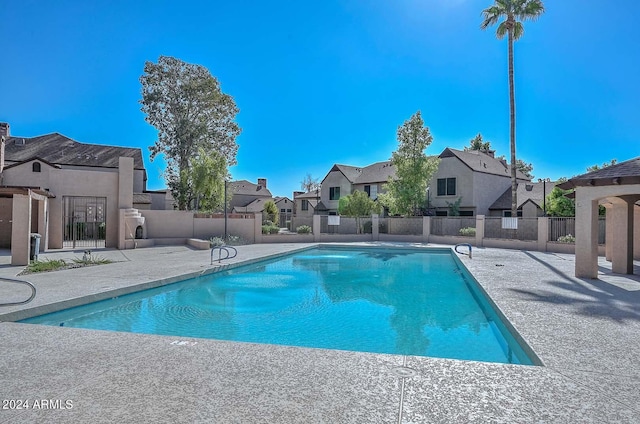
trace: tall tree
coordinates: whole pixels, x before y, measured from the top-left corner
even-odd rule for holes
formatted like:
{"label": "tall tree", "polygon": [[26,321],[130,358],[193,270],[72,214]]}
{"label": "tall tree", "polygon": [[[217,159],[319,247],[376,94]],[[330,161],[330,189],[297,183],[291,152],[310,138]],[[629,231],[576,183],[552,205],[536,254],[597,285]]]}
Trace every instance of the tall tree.
{"label": "tall tree", "polygon": [[382,193],[378,196],[382,204],[389,209],[392,214],[409,215],[416,215],[424,206],[426,199],[426,189],[432,176],[437,170],[439,159],[435,157],[428,157],[425,151],[432,142],[433,138],[428,127],[425,127],[420,110],[398,128],[397,133],[398,149],[392,153],[391,163],[396,167],[396,177],[390,179],[386,185],[387,193]]}
{"label": "tall tree", "polygon": [[158,138],[150,148],[152,161],[158,154],[163,154],[168,164],[164,174],[168,185],[177,201],[179,209],[186,210],[189,206],[189,193],[193,188],[188,180],[190,159],[199,155],[198,149],[202,148],[206,155],[217,153],[224,158],[225,169],[221,174],[226,174],[226,167],[236,164],[236,157],[238,146],[235,140],[241,131],[235,120],[238,110],[232,97],[222,92],[218,81],[204,66],[187,63],[173,57],[161,56],[156,63],[146,61],[143,74],[140,78],[142,89],[141,109],[145,115],[145,120],[158,130]]}
{"label": "tall tree", "polygon": [[470,146],[464,148],[465,151],[474,150],[483,151],[487,151],[491,150],[490,141],[484,141],[482,136],[479,132],[474,138],[470,140]]}
{"label": "tall tree", "polygon": [[[474,150],[487,152],[491,150],[491,146],[489,141],[485,142],[484,141],[480,132],[477,136],[470,140],[470,146],[463,149],[466,151],[472,151]],[[516,161],[516,169],[522,172],[526,176],[531,179],[533,178],[532,172],[533,170],[533,166],[531,163],[527,163],[522,160],[518,159]],[[506,160],[504,155],[500,155],[497,159],[502,160]]]}
{"label": "tall tree", "polygon": [[226,200],[224,197],[224,184],[228,176],[225,159],[219,154],[215,152],[207,154],[203,148],[199,148],[198,153],[195,157],[191,158],[187,178],[189,189],[187,192],[189,196],[194,198],[197,209],[210,212],[221,210]]}
{"label": "tall tree", "polygon": [[501,19],[505,19],[497,26],[496,37],[501,40],[506,34],[508,39],[508,69],[510,112],[510,139],[511,161],[512,199],[512,216],[517,216],[517,185],[516,172],[517,168],[516,161],[516,121],[514,75],[514,54],[513,43],[523,35],[524,31],[523,21],[530,20],[535,20],[545,12],[542,0],[494,0],[494,4],[482,11],[483,21],[480,26],[484,30],[497,23]]}
{"label": "tall tree", "polygon": [[302,181],[300,186],[302,191],[308,192],[315,191],[315,190],[320,188],[320,184],[317,178],[312,178],[311,174],[307,173]]}
{"label": "tall tree", "polygon": [[604,162],[601,166],[597,165],[598,164],[588,167],[587,168],[587,172],[590,172],[605,168],[609,166],[615,165],[617,163],[617,159],[613,159],[609,162]]}
{"label": "tall tree", "polygon": [[368,194],[363,191],[356,190],[351,194],[340,198],[338,206],[338,214],[350,217],[355,217],[356,220],[357,232],[361,234],[363,225],[361,219],[363,217],[370,216],[375,213],[376,214],[381,213],[381,207],[377,202],[370,198]]}

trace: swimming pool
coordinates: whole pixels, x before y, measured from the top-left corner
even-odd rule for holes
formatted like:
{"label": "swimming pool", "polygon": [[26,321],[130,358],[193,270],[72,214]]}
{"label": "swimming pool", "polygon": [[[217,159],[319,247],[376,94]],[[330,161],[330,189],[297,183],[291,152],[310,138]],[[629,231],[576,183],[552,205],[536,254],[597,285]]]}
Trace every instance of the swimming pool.
{"label": "swimming pool", "polygon": [[427,356],[531,365],[535,363],[507,328],[473,278],[449,249],[342,248],[322,247],[252,264],[173,284],[21,321],[27,323],[154,334],[205,338],[382,353]]}

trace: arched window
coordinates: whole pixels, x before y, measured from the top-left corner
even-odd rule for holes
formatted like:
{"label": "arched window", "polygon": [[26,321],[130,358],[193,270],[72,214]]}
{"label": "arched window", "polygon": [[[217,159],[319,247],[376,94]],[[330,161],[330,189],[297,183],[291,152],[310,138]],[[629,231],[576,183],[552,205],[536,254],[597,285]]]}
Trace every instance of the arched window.
{"label": "arched window", "polygon": [[38,162],[34,162],[32,165],[32,172],[41,172],[41,164]]}

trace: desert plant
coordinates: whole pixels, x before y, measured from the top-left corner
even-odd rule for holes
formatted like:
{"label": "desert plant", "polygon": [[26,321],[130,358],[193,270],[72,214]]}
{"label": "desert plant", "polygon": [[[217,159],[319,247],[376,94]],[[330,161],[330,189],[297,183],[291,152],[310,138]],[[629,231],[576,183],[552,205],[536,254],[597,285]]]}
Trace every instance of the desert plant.
{"label": "desert plant", "polygon": [[30,263],[25,270],[26,273],[35,273],[42,272],[53,271],[67,267],[67,263],[62,259],[56,260],[49,259],[42,261],[35,261]]}
{"label": "desert plant", "polygon": [[296,228],[296,232],[299,234],[309,234],[312,232],[312,228],[310,226],[306,225],[302,225]]}
{"label": "desert plant", "polygon": [[242,237],[234,235],[228,235],[227,240],[227,244],[232,245],[242,245],[247,244],[245,240]]}
{"label": "desert plant", "polygon": [[567,234],[567,235],[559,237],[557,240],[557,242],[562,243],[566,243],[570,244],[571,243],[575,243],[575,236],[571,235],[572,234]]}
{"label": "desert plant", "polygon": [[211,237],[209,241],[210,241],[210,247],[214,247],[221,246],[225,244],[225,240],[223,238],[219,237]]}
{"label": "desert plant", "polygon": [[90,253],[87,255],[83,256],[83,258],[74,258],[73,261],[74,263],[84,265],[88,265],[109,264],[114,262],[110,260],[99,256],[94,256]]}
{"label": "desert plant", "polygon": [[265,234],[276,234],[278,233],[280,229],[279,227],[272,224],[273,225],[263,225],[262,228],[262,233]]}
{"label": "desert plant", "polygon": [[462,236],[475,237],[476,233],[476,229],[472,227],[464,227],[466,228],[461,228],[459,231]]}

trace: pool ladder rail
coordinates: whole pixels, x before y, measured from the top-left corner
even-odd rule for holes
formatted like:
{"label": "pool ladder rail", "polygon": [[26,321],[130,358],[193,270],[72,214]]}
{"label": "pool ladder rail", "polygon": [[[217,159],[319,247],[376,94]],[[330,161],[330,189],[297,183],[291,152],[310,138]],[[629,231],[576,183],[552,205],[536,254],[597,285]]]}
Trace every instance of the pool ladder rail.
{"label": "pool ladder rail", "polygon": [[[212,247],[211,252],[211,265],[214,261],[214,252],[218,250],[218,264],[223,260],[229,259],[233,258],[237,256],[237,251],[234,247],[226,245],[221,246],[216,246]],[[222,257],[222,252],[226,252],[226,256]]]}
{"label": "pool ladder rail", "polygon": [[[458,243],[460,244],[456,244],[454,248],[455,252],[462,255],[463,254],[468,255],[471,260],[472,258],[472,245],[468,243]],[[463,252],[459,251],[458,250],[459,247],[468,247],[468,253]]]}
{"label": "pool ladder rail", "polygon": [[28,299],[24,301],[16,302],[0,303],[0,307],[9,306],[13,306],[26,304],[30,302],[35,298],[36,294],[36,290],[35,286],[31,283],[27,281],[8,278],[0,277],[0,281],[4,281],[12,283],[27,285],[31,290],[31,294]]}

